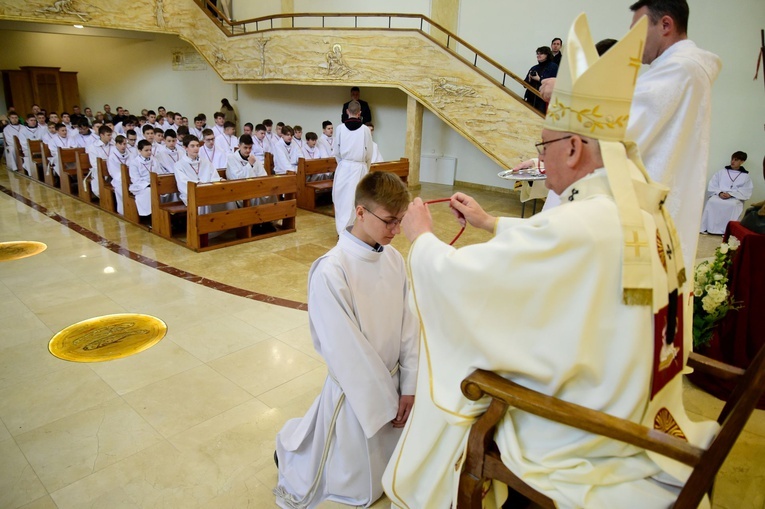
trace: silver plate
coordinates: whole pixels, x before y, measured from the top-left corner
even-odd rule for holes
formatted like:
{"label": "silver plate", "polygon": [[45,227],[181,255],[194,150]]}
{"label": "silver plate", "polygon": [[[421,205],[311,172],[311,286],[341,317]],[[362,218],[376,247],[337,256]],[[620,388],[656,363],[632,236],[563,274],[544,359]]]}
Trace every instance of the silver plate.
{"label": "silver plate", "polygon": [[531,169],[525,169],[517,171],[508,170],[504,171],[498,173],[498,176],[503,179],[521,181],[526,181],[545,180],[547,175],[540,173],[538,169],[533,168]]}

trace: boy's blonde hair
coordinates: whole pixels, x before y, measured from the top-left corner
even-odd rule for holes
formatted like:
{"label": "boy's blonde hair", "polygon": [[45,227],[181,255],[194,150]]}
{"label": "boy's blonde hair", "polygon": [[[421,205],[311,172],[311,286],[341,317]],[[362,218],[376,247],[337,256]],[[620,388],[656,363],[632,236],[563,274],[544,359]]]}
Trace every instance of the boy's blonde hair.
{"label": "boy's blonde hair", "polygon": [[370,210],[376,205],[384,208],[389,212],[393,214],[397,214],[405,210],[411,201],[411,197],[406,185],[397,175],[387,172],[372,171],[363,177],[357,186],[355,196],[355,206],[361,205]]}

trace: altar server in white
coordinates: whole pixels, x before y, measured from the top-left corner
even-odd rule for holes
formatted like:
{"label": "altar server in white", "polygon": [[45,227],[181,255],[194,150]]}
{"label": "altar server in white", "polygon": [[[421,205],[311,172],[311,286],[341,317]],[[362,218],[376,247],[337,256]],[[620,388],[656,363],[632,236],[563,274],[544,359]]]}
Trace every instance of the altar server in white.
{"label": "altar server in white", "polygon": [[[671,220],[662,205],[668,190],[659,184],[650,183],[633,143],[625,141],[625,125],[609,121],[592,124],[583,112],[596,110],[605,120],[628,116],[635,77],[630,63],[643,45],[648,21],[644,19],[599,59],[585,17],[581,14],[570,31],[556,85],[541,135],[540,157],[546,168],[546,185],[562,197],[562,205],[527,219],[494,218],[482,210],[471,197],[457,192],[450,203],[463,219],[496,235],[490,241],[455,250],[434,236],[429,211],[417,198],[403,220],[404,233],[413,241],[408,260],[413,299],[421,321],[422,352],[415,407],[382,481],[394,507],[443,508],[454,506],[470,426],[488,406],[486,399],[474,402],[461,394],[460,382],[477,368],[491,370],[531,389],[638,423],[682,434],[691,443],[704,447],[718,428],[715,422],[690,423],[682,405],[682,371],[690,343],[690,320],[682,321],[687,284],[680,249]],[[690,470],[640,448],[581,431],[511,408],[499,423],[495,437],[504,464],[526,483],[564,508],[668,508],[677,494],[669,483],[682,484]],[[506,485],[493,483],[484,502],[485,507],[500,506],[504,500]]]}
{"label": "altar server in white", "polygon": [[165,144],[157,148],[155,156],[160,169],[159,173],[173,173],[176,164],[180,159],[182,152],[178,150],[177,146],[178,136],[174,130],[168,129],[165,133]]}
{"label": "altar server in white", "polygon": [[[697,47],[695,43],[687,38],[689,8],[685,0],[640,0],[629,8],[634,12],[633,23],[643,15],[648,15],[650,24],[642,61],[650,67],[637,78],[632,108],[628,119],[627,138],[637,143],[646,168],[651,178],[671,189],[665,206],[674,219],[682,245],[686,266],[693,267],[697,248],[707,174],[711,119],[711,94],[712,86],[721,69],[721,62],[718,56]],[[544,210],[559,203],[559,198],[550,192]],[[554,85],[554,80],[540,88],[543,95]]]}
{"label": "altar server in white", "polygon": [[188,182],[216,182],[221,180],[217,170],[209,160],[199,156],[200,148],[200,144],[198,139],[194,135],[189,135],[184,140],[186,147],[186,153],[175,166],[175,176],[180,198],[183,203],[187,205],[187,196]]}
{"label": "altar server in white", "polygon": [[107,161],[107,168],[115,194],[116,207],[119,214],[124,214],[124,208],[122,196],[122,182],[121,165],[125,165],[129,167],[131,161],[134,157],[128,149],[127,139],[123,135],[118,135],[115,139],[115,146],[110,152]]}
{"label": "altar server in white", "polygon": [[274,173],[278,175],[286,174],[288,171],[297,172],[298,159],[303,156],[298,144],[294,143],[293,139],[294,129],[290,126],[286,125],[281,128],[281,133],[273,148],[274,164]]}
{"label": "altar server in white", "polygon": [[728,222],[738,220],[744,207],[744,202],[751,197],[753,190],[753,184],[748,172],[742,165],[747,159],[747,154],[742,151],[738,151],[731,155],[731,164],[715,173],[708,184],[708,194],[709,198],[704,208],[700,232],[721,235],[725,233]]}
{"label": "altar server in white", "polygon": [[325,358],[329,373],[321,393],[303,418],[289,420],[277,435],[276,445],[279,473],[278,485],[275,491],[277,504],[284,508],[313,508],[325,500],[356,506],[368,507],[382,495],[382,474],[409,415],[414,399],[418,345],[417,320],[408,305],[408,286],[403,257],[389,244],[399,231],[399,225],[410,198],[405,185],[395,175],[376,171],[362,179],[356,192],[355,225],[342,232],[337,245],[313,264],[309,273],[308,302],[310,328],[315,348]]}
{"label": "altar server in white", "polygon": [[328,158],[334,156],[333,149],[334,151],[334,126],[329,120],[322,122],[322,133],[319,137],[317,145],[320,151],[320,158]]}
{"label": "altar server in white", "polygon": [[213,168],[218,169],[226,168],[228,152],[219,148],[216,144],[216,140],[215,135],[211,129],[204,129],[202,141],[203,143],[199,149],[199,157],[212,165]]}
{"label": "altar server in white", "polygon": [[357,101],[351,101],[348,108],[349,120],[339,126],[334,134],[333,155],[338,162],[332,189],[332,198],[334,203],[336,228],[338,235],[353,223],[355,217],[354,210],[354,195],[356,186],[363,176],[369,172],[372,155],[372,139],[370,131],[361,121],[361,107]]}
{"label": "altar server in white", "polygon": [[5,156],[7,168],[13,171],[18,171],[15,139],[20,137],[22,126],[21,126],[18,113],[13,111],[8,114],[9,125],[8,123],[3,130],[3,134],[5,147]]}
{"label": "altar server in white", "polygon": [[99,139],[89,145],[85,150],[88,154],[91,167],[89,174],[86,178],[94,195],[98,197],[100,196],[99,180],[93,176],[97,176],[98,159],[103,159],[107,161],[112,150],[114,150],[114,143],[112,140],[113,131],[108,125],[102,125],[99,129],[98,135]]}
{"label": "altar server in white", "polygon": [[54,125],[56,133],[50,136],[47,144],[51,155],[48,159],[54,171],[55,175],[60,175],[60,164],[58,155],[59,148],[71,148],[69,139],[68,138],[68,130],[63,123],[58,123]]}
{"label": "altar server in white", "polygon": [[151,216],[151,181],[150,174],[153,172],[157,173],[161,171],[157,162],[152,155],[152,144],[147,140],[142,140],[138,142],[139,156],[131,161],[129,165],[129,173],[131,181],[129,187],[129,192],[134,195],[139,216]]}
{"label": "altar server in white", "polygon": [[32,113],[27,116],[27,123],[21,131],[19,135],[19,140],[22,148],[23,156],[23,162],[25,170],[30,177],[36,171],[35,164],[32,160],[30,149],[28,142],[41,140],[43,132],[38,128],[36,115]]}
{"label": "altar server in white", "polygon": [[[377,143],[373,140],[372,158],[371,163],[377,163],[384,162],[384,159],[380,151]],[[374,124],[370,123],[366,123],[367,127],[370,129],[370,133],[373,135],[375,129]]]}
{"label": "altar server in white", "polygon": [[238,150],[228,155],[227,161],[226,174],[227,180],[233,180],[257,177],[262,177],[267,175],[262,164],[252,152],[253,144],[253,140],[250,135],[244,134],[238,139]]}

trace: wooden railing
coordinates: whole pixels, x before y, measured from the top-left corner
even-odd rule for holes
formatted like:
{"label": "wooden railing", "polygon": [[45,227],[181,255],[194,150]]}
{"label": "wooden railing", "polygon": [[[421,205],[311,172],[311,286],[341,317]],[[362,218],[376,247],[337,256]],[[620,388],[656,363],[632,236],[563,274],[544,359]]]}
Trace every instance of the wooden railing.
{"label": "wooden railing", "polygon": [[[494,83],[516,99],[526,104],[521,96],[507,86],[514,83],[540,97],[539,92],[517,75],[483,53],[460,37],[421,14],[385,13],[299,13],[279,14],[244,20],[230,20],[215,4],[214,0],[194,0],[198,5],[227,36],[234,37],[282,29],[294,29],[303,30],[332,28],[336,29],[416,31],[448,51],[454,56]],[[446,39],[445,44],[433,36],[434,32],[442,34]],[[275,21],[288,20],[286,27],[284,22],[275,25]],[[542,116],[537,110],[529,106],[531,110]]]}

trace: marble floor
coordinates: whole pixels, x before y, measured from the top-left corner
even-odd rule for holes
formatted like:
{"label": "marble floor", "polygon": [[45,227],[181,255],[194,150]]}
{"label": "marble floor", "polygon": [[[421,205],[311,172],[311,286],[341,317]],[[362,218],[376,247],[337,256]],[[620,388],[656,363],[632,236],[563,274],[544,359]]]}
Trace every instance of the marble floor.
{"label": "marble floor", "polygon": [[[307,270],[314,259],[336,243],[332,218],[300,211],[297,233],[206,253],[194,253],[78,201],[0,169],[0,241],[35,240],[48,244],[45,253],[0,265],[0,508],[244,507],[275,508],[271,492],[277,477],[272,458],[275,434],[287,419],[302,415],[318,393],[326,375],[325,365],[312,348],[304,307]],[[143,312],[157,316],[169,324],[166,339],[136,356],[104,363],[78,364],[60,360],[48,354],[47,345],[52,335],[68,325],[90,317],[121,312]],[[715,508],[765,508],[765,412],[757,410],[718,476]],[[495,214],[521,215],[517,195],[468,190]],[[688,385],[684,397],[694,417],[714,417],[723,403]],[[447,240],[458,232],[446,206],[436,205],[434,214],[439,236]],[[430,199],[449,196],[453,188],[426,184],[419,194]],[[702,236],[699,257],[710,256],[720,237]],[[468,228],[457,246],[485,240],[489,235]],[[403,236],[393,244],[405,254],[409,247]],[[244,297],[220,290],[235,286]],[[375,507],[388,506],[383,499]]]}

